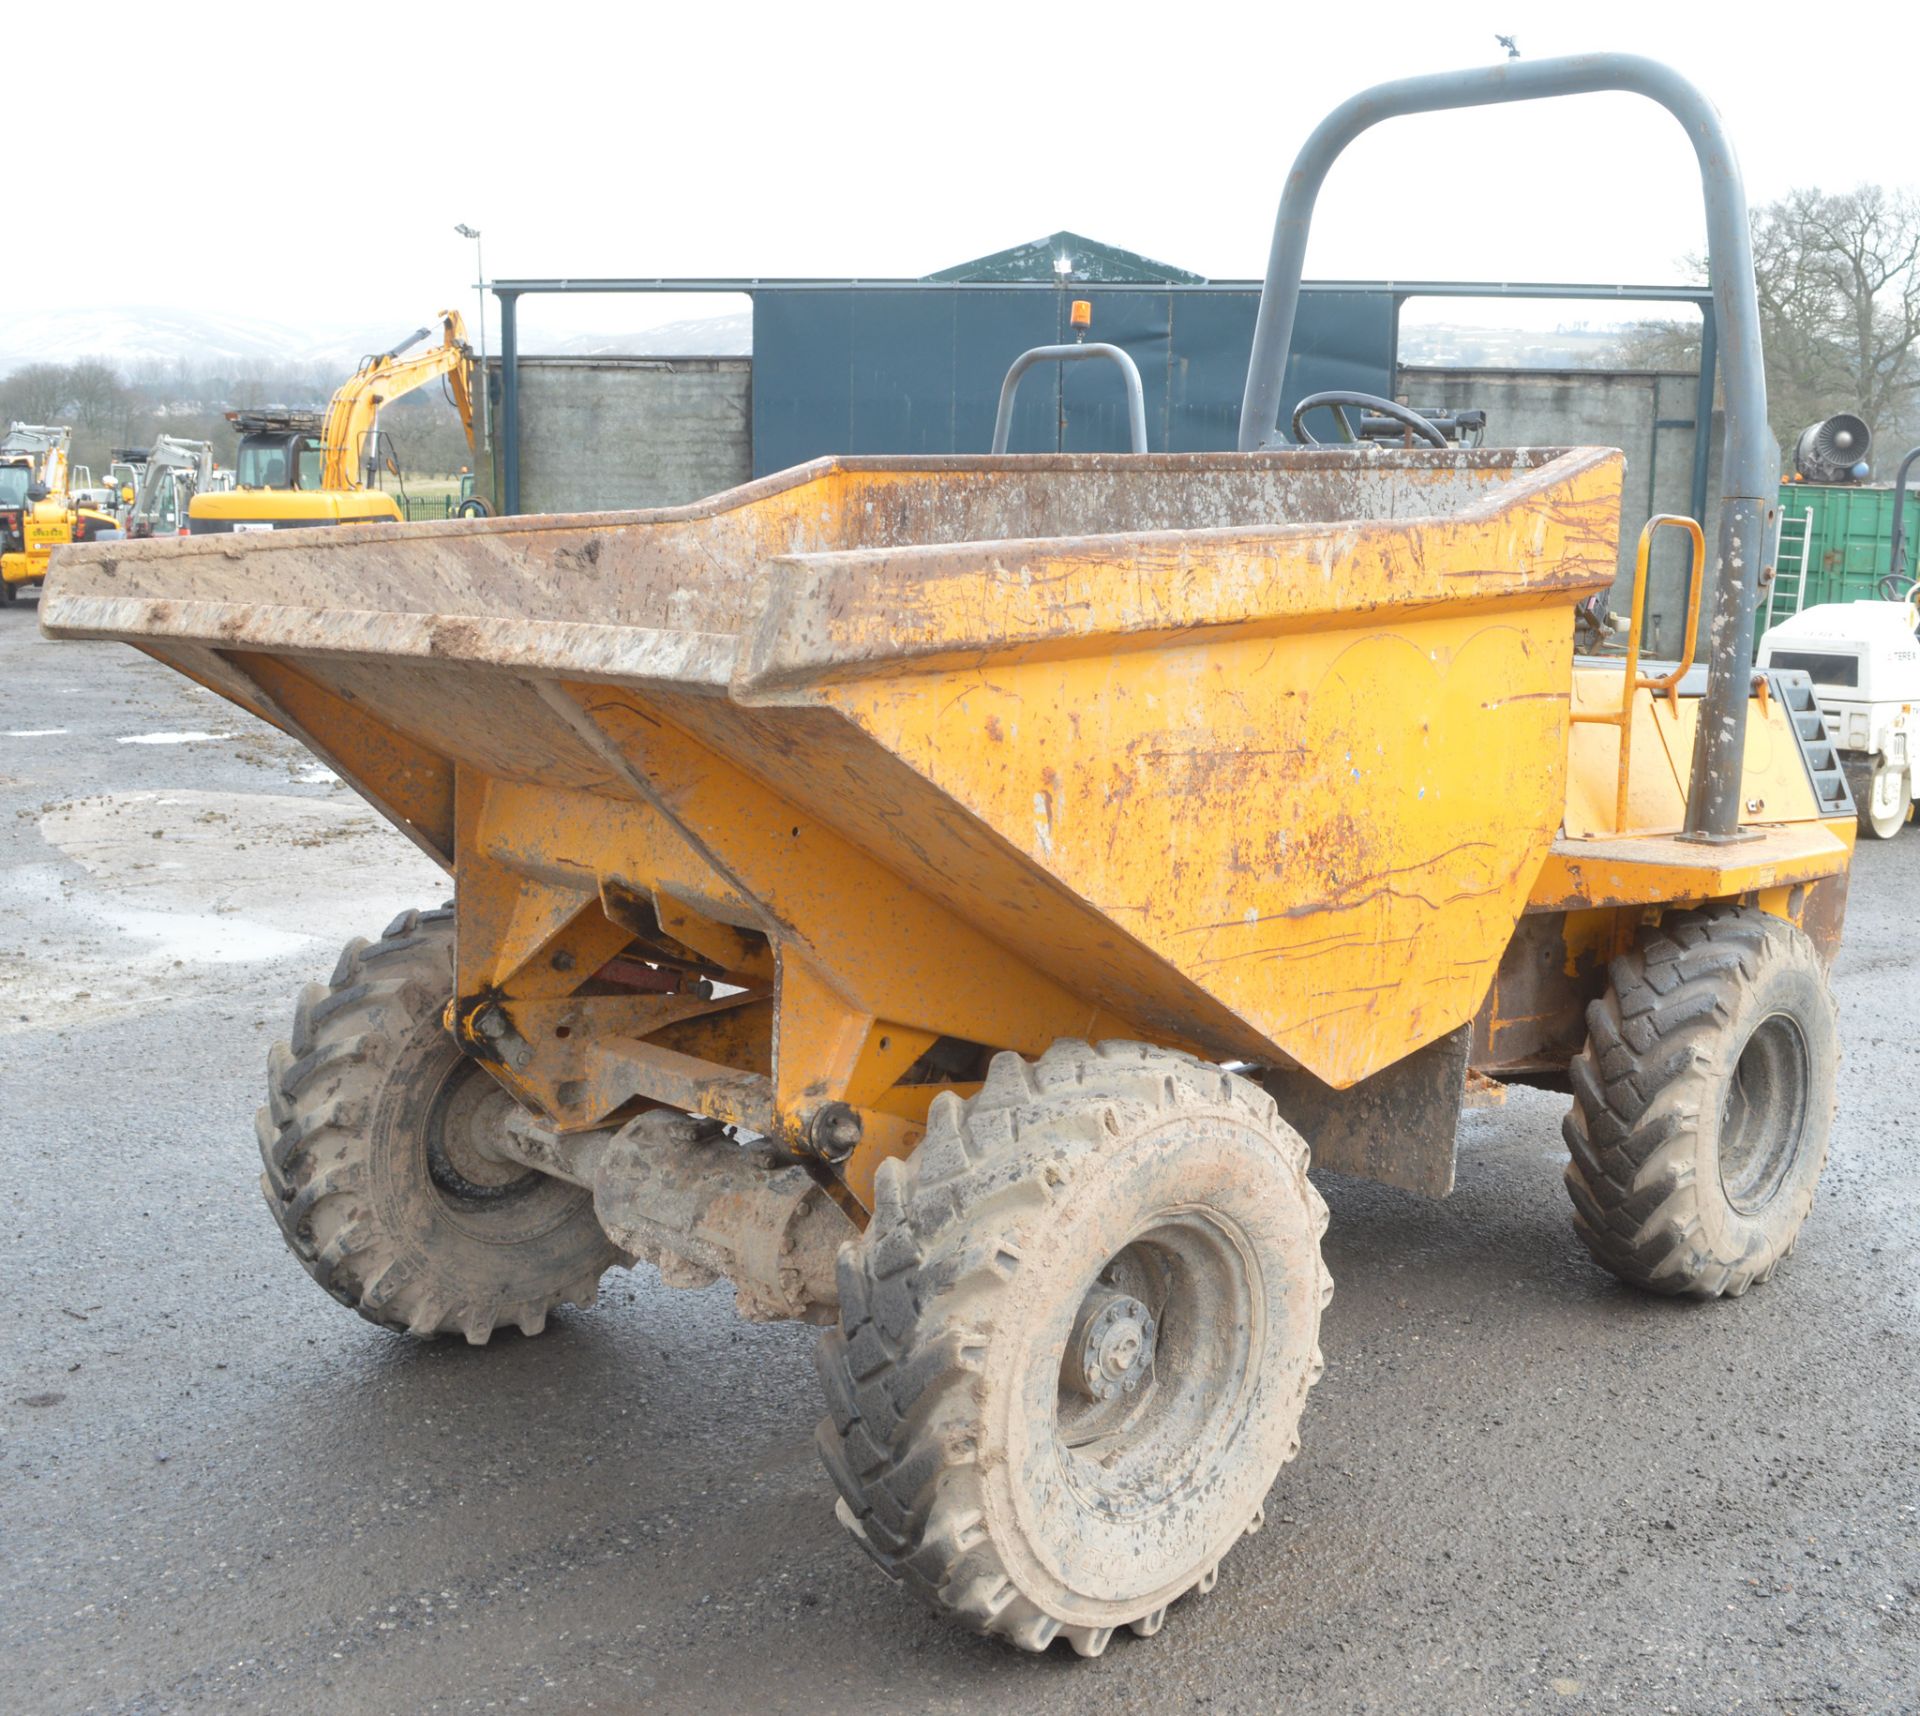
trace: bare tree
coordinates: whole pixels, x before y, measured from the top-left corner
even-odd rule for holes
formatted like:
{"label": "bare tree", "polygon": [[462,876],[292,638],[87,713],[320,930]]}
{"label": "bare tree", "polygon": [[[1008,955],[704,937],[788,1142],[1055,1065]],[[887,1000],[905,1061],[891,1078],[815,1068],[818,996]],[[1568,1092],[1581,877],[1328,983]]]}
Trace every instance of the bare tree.
{"label": "bare tree", "polygon": [[1803,246],[1805,272],[1824,285],[1827,335],[1851,404],[1871,421],[1899,416],[1920,388],[1920,202],[1909,192],[1866,186],[1845,194],[1796,193],[1768,210],[1788,243]]}
{"label": "bare tree", "polygon": [[1634,370],[1698,372],[1701,354],[1701,324],[1697,321],[1647,320],[1624,327],[1608,355],[1610,364],[1621,369]]}
{"label": "bare tree", "polygon": [[9,420],[48,423],[61,419],[71,398],[69,372],[64,365],[37,363],[16,368],[0,386],[0,409]]}
{"label": "bare tree", "polygon": [[[1756,283],[1763,333],[1772,428],[1786,447],[1808,423],[1842,409],[1863,415],[1884,443],[1904,445],[1920,425],[1920,200],[1907,191],[1864,185],[1843,194],[1803,188],[1752,212]],[[1698,367],[1698,328],[1681,322],[1646,322],[1624,331],[1613,360],[1629,367]],[[1706,274],[1703,260],[1692,256],[1683,264],[1697,279]]]}
{"label": "bare tree", "polygon": [[109,363],[96,358],[79,360],[67,369],[68,394],[80,426],[90,435],[96,434],[114,422],[121,414],[121,406],[125,390],[117,370]]}
{"label": "bare tree", "polygon": [[1803,188],[1755,212],[1756,282],[1768,351],[1771,416],[1784,445],[1808,421],[1841,409],[1855,411],[1884,432],[1909,416],[1920,386],[1920,206],[1911,194],[1866,184],[1843,194]]}

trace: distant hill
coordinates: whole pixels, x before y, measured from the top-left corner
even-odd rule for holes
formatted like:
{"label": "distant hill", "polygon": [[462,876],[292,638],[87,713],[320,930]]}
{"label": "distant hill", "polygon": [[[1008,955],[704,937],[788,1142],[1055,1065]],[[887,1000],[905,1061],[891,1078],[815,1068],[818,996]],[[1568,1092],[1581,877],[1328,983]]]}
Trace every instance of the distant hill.
{"label": "distant hill", "polygon": [[749,356],[752,350],[752,313],[744,311],[716,316],[674,321],[626,334],[578,334],[525,346],[528,355]]}
{"label": "distant hill", "polygon": [[[261,318],[131,305],[24,312],[0,310],[0,376],[31,363],[69,364],[87,358],[104,358],[130,375],[141,367],[261,362],[279,365],[312,365],[346,372],[366,353],[380,349],[411,331],[399,322],[381,327],[300,327]],[[744,355],[751,349],[751,313],[744,313],[668,323],[660,327],[625,333],[583,333],[524,345],[527,354]]]}
{"label": "distant hill", "polygon": [[[96,356],[130,369],[138,365],[257,360],[276,363],[340,360],[350,364],[368,347],[369,336],[358,330],[298,328],[262,318],[206,314],[152,306],[126,305],[33,312],[0,311],[0,372],[31,363],[69,363]],[[390,339],[407,330],[396,328],[370,340]]]}
{"label": "distant hill", "polygon": [[[105,358],[131,377],[142,367],[183,365],[197,372],[212,365],[260,363],[345,373],[363,356],[409,333],[405,325],[300,327],[259,318],[133,305],[36,312],[0,312],[0,377],[26,364]],[[1574,326],[1542,331],[1447,323],[1409,324],[1402,328],[1401,361],[1410,364],[1590,368],[1611,364],[1621,330],[1611,326]],[[522,351],[527,355],[748,356],[752,349],[752,312],[746,310],[621,331],[542,336],[523,322]],[[526,307],[527,320],[537,319],[537,299]]]}
{"label": "distant hill", "polygon": [[1623,327],[1615,325],[1561,327],[1550,330],[1511,328],[1466,323],[1434,322],[1421,325],[1402,323],[1398,359],[1404,365],[1449,368],[1606,369],[1616,366]]}

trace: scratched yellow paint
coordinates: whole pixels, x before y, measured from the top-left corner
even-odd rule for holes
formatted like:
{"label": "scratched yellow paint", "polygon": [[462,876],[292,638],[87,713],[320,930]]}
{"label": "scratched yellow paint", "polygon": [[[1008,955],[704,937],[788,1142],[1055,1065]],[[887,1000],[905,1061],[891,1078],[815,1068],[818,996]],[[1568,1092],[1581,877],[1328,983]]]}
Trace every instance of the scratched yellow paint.
{"label": "scratched yellow paint", "polygon": [[[1617,728],[1581,723],[1572,727],[1565,834],[1573,839],[1609,838],[1618,833],[1668,835],[1682,828],[1699,699],[1683,697],[1676,705],[1652,690],[1635,691],[1628,814],[1625,830],[1614,828],[1615,771],[1619,740]],[[1765,823],[1813,820],[1819,815],[1788,712],[1771,699],[1764,709],[1755,698],[1748,718],[1742,785],[1742,822]],[[1619,666],[1577,666],[1573,675],[1574,708],[1585,712],[1618,709],[1623,685]]]}
{"label": "scratched yellow paint", "polygon": [[1467,1020],[1478,1006],[1560,816],[1570,635],[1564,609],[1422,621],[1000,667],[987,676],[945,675],[838,691],[835,698],[864,728],[1055,877],[1329,1083],[1346,1085]]}
{"label": "scratched yellow paint", "polygon": [[1765,827],[1752,839],[1721,845],[1694,843],[1673,836],[1635,835],[1622,840],[1556,841],[1540,871],[1528,906],[1531,911],[1562,913],[1598,907],[1697,905],[1838,875],[1848,868],[1853,848],[1853,821],[1849,819],[1787,823]]}
{"label": "scratched yellow paint", "polygon": [[[737,680],[733,700],[591,695],[596,740],[701,857],[642,841],[620,801],[496,784],[489,799],[493,849],[564,890],[615,877],[656,896],[726,890],[815,976],[802,994],[780,982],[773,1076],[782,1113],[843,1092],[873,1107],[886,1091],[854,1089],[853,1063],[900,1026],[1018,1047],[1112,1007],[1115,1028],[1229,1054],[1270,1050],[1345,1086],[1470,1019],[1506,945],[1565,807],[1572,601],[1610,576],[1618,459],[1581,459],[1510,504],[1460,517],[1147,538],[957,545],[930,564],[866,557],[808,635],[829,646],[816,683],[767,699]],[[979,890],[997,866],[1023,912],[1052,920],[1023,947]],[[967,862],[975,901],[943,892],[937,871]],[[989,981],[976,921],[1012,953]],[[880,860],[870,881],[839,829]],[[873,481],[858,505],[890,504]]]}
{"label": "scratched yellow paint", "polygon": [[[1787,710],[1770,696],[1763,710],[1759,699],[1751,699],[1745,737],[1741,793],[1741,820],[1745,825],[1813,821],[1820,815]],[[1698,699],[1682,699],[1677,719],[1664,720],[1659,727],[1674,764],[1684,778],[1690,769],[1696,722],[1701,705]]]}
{"label": "scratched yellow paint", "polygon": [[1620,462],[1600,455],[1469,516],[1303,528],[1297,537],[1254,532],[980,545],[910,556],[860,555],[820,569],[823,595],[785,635],[767,638],[734,689],[748,700],[826,703],[1060,891],[1160,962],[1167,1019],[1182,1017],[1177,995],[1197,991],[1251,1029],[1253,1039],[1344,1087],[1470,1019],[1486,989],[1564,812],[1573,600],[1611,575]]}

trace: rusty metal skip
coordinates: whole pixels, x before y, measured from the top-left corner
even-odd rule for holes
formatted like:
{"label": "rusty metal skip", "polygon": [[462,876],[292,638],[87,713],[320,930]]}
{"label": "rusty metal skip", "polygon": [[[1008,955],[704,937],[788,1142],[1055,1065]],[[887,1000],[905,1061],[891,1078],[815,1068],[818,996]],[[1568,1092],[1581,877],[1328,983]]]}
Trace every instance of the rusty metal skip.
{"label": "rusty metal skip", "polygon": [[[1450,1188],[1462,1093],[1516,1080],[1572,1090],[1566,1176],[1577,1230],[1598,1263],[1650,1291],[1713,1299],[1766,1281],[1794,1241],[1826,1155],[1836,1046],[1825,972],[1840,932],[1855,819],[1804,683],[1751,675],[1752,610],[1772,484],[1745,206],[1733,155],[1705,98],[1652,61],[1598,54],[1384,84],[1339,107],[1303,147],[1280,206],[1235,454],[824,459],[687,507],[640,513],[357,527],[60,550],[40,611],[52,636],[123,639],[300,739],[449,872],[452,906],[407,914],[303,994],[259,1119],[265,1197],[297,1258],[337,1298],[384,1327],[479,1340],[591,1298],[603,1269],[644,1255],[673,1283],[731,1277],[747,1314],[822,1318],[820,1447],[846,1527],[887,1573],[969,1626],[1033,1649],[1158,1632],[1177,1598],[1209,1588],[1297,1444],[1329,1288],[1308,1161],[1440,1195]],[[1574,606],[1614,579],[1623,458],[1612,449],[1299,448],[1277,440],[1307,226],[1322,177],[1347,142],[1387,116],[1608,89],[1646,94],[1681,120],[1699,154],[1727,375],[1726,484],[1715,565],[1691,593],[1707,624],[1706,674],[1575,658]]]}

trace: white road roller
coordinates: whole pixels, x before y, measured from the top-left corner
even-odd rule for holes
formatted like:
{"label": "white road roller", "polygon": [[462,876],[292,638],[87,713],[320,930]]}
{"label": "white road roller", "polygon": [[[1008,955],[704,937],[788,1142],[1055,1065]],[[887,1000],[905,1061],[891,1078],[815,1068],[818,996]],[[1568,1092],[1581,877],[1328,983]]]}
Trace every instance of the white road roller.
{"label": "white road roller", "polygon": [[1916,793],[1915,730],[1920,721],[1920,648],[1914,586],[1903,600],[1865,600],[1809,606],[1767,630],[1758,645],[1756,666],[1808,672],[1831,739],[1839,750],[1864,833],[1880,839],[1891,839],[1907,821]]}

